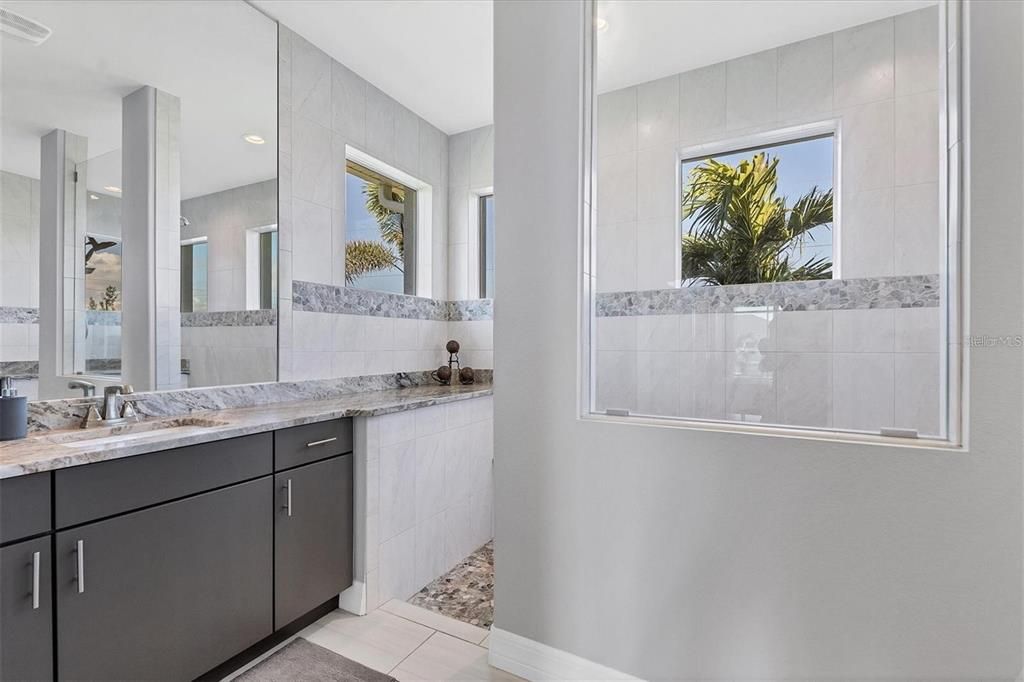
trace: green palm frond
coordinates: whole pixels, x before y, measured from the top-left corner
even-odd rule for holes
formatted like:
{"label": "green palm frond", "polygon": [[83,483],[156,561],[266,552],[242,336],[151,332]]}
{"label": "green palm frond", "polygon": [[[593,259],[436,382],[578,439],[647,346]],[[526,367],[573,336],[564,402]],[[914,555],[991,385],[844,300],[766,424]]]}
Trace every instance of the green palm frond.
{"label": "green palm frond", "polygon": [[402,262],[397,254],[383,242],[367,240],[359,240],[346,243],[345,262],[345,279],[347,284],[351,284],[354,280],[361,276],[372,272],[394,268],[402,271]]}
{"label": "green palm frond", "polygon": [[[402,214],[391,210],[382,203],[380,193],[387,190],[386,186],[373,182],[367,182],[363,188],[366,209],[377,221],[383,240],[396,248],[400,256],[404,256],[404,230]],[[391,198],[394,201],[402,201],[399,197],[393,194]]]}
{"label": "green palm frond", "polygon": [[791,252],[813,237],[809,231],[823,225],[830,229],[833,216],[833,190],[820,191],[816,186],[787,207],[785,198],[777,196],[779,159],[756,152],[750,159],[742,161],[734,166],[709,159],[691,170],[681,202],[681,214],[684,219],[692,219],[692,231],[682,238],[682,278],[692,282],[719,285],[831,278],[832,262],[825,258],[811,259],[795,268],[791,262]]}

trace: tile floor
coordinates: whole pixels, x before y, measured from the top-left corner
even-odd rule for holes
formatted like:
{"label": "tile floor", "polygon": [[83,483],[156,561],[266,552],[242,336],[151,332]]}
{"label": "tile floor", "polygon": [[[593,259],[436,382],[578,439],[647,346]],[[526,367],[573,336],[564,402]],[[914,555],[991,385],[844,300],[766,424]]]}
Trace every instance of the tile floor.
{"label": "tile floor", "polygon": [[493,540],[479,548],[450,571],[423,588],[409,599],[409,603],[482,628],[489,628],[493,622],[494,573]]}
{"label": "tile floor", "polygon": [[[365,616],[357,616],[338,610],[327,615],[298,634],[309,641],[376,670],[387,673],[399,680],[518,680],[522,679],[490,666],[487,662],[489,631],[398,600],[392,600]],[[286,641],[265,656],[286,645]],[[257,659],[244,669],[256,664]]]}

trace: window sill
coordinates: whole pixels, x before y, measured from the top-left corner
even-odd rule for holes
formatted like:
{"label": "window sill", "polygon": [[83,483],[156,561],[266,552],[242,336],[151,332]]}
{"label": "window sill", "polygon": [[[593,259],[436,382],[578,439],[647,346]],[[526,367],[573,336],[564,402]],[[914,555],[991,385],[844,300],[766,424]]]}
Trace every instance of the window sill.
{"label": "window sill", "polygon": [[822,442],[866,445],[926,451],[944,454],[966,454],[970,452],[965,444],[930,437],[908,438],[849,431],[831,431],[806,428],[749,424],[734,422],[634,415],[628,416],[619,416],[596,413],[584,413],[578,418],[582,421],[622,424],[636,426],[677,429],[818,441]]}

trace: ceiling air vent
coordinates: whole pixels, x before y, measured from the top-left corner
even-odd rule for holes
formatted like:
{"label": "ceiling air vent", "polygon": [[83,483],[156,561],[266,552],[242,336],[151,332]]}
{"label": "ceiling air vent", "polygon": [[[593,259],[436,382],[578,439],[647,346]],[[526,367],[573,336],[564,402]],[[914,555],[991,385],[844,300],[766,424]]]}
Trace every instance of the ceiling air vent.
{"label": "ceiling air vent", "polygon": [[51,29],[29,18],[5,8],[0,7],[0,31],[6,33],[35,45],[39,45],[49,38],[52,33]]}

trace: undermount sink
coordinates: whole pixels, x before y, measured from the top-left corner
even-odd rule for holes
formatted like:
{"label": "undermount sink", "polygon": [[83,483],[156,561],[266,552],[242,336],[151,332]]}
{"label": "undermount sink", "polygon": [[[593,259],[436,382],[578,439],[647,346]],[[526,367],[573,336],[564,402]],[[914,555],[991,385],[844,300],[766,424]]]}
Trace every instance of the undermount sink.
{"label": "undermount sink", "polygon": [[91,447],[99,444],[121,442],[157,435],[172,431],[176,434],[186,433],[190,431],[200,431],[204,429],[221,426],[226,426],[227,422],[201,418],[184,417],[126,423],[108,427],[97,427],[36,437],[40,441],[72,447]]}

